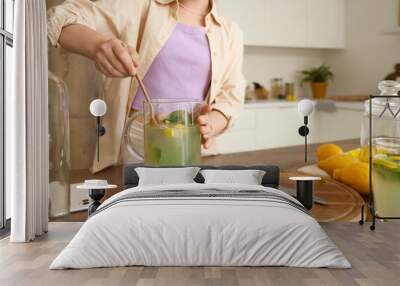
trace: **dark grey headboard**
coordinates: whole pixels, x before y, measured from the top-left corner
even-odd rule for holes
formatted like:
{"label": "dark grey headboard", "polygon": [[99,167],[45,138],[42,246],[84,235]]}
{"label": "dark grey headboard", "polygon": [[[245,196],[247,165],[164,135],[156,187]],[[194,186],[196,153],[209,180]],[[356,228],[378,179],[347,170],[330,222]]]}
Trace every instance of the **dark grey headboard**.
{"label": "dark grey headboard", "polygon": [[[262,170],[266,171],[262,181],[262,185],[267,187],[278,188],[279,186],[279,167],[275,166],[270,166],[266,165],[262,166],[236,166],[238,165],[230,166],[213,166],[201,165],[197,167],[199,167],[202,169],[209,169],[232,170],[240,170],[251,169]],[[129,165],[125,165],[123,169],[123,189],[134,187],[138,185],[139,178],[135,170],[136,167],[143,167],[143,164],[131,164]],[[198,183],[204,183],[204,179],[200,173],[196,176],[195,181]],[[163,168],[170,168],[175,166],[169,166]]]}

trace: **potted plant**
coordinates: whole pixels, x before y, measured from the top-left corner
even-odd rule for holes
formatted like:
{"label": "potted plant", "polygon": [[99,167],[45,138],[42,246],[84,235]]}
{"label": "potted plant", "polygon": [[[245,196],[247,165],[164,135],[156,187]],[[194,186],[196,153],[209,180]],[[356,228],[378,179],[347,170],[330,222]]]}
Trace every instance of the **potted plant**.
{"label": "potted plant", "polygon": [[313,93],[313,98],[317,99],[321,99],[325,98],[328,85],[328,81],[332,79],[334,75],[333,74],[330,66],[323,64],[321,66],[301,71],[303,77],[301,83],[309,82]]}

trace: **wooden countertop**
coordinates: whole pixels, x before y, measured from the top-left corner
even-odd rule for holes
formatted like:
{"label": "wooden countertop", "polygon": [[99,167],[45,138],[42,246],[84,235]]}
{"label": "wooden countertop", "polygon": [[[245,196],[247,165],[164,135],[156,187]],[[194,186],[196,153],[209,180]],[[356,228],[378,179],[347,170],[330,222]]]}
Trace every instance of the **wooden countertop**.
{"label": "wooden countertop", "polygon": [[[276,165],[280,167],[281,171],[293,171],[305,165],[304,158],[304,145],[299,146],[287,147],[264,150],[246,152],[229,154],[210,156],[203,158],[203,164],[214,165]],[[344,150],[348,150],[360,147],[360,139],[354,139],[352,140],[348,140],[333,142],[341,146]],[[316,150],[321,143],[316,144],[311,144],[308,146],[309,156],[309,164],[315,163],[317,161],[316,154]]]}

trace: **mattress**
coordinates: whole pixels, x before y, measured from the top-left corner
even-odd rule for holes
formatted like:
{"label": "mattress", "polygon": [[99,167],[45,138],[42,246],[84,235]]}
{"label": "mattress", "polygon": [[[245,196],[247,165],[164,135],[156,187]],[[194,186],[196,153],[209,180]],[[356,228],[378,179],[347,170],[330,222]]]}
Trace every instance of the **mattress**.
{"label": "mattress", "polygon": [[50,269],[107,267],[115,267],[141,265],[148,266],[274,266],[351,268],[348,261],[315,220],[299,202],[283,192],[276,189],[261,186],[230,184],[194,184],[186,184],[134,187],[119,193],[105,201],[99,208],[84,224],[72,240],[50,265]]}

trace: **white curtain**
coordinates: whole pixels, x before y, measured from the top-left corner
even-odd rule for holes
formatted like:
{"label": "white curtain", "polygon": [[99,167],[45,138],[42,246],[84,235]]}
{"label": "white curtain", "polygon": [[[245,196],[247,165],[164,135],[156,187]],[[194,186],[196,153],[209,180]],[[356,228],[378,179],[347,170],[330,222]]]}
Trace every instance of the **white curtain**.
{"label": "white curtain", "polygon": [[6,158],[7,162],[6,187],[10,188],[12,204],[11,209],[11,234],[10,241],[15,242],[27,242],[32,240],[46,232],[48,227],[48,144],[48,79],[46,9],[45,0],[20,0],[15,2],[15,23],[14,54],[15,58],[14,77],[14,90],[15,94],[6,101]]}

